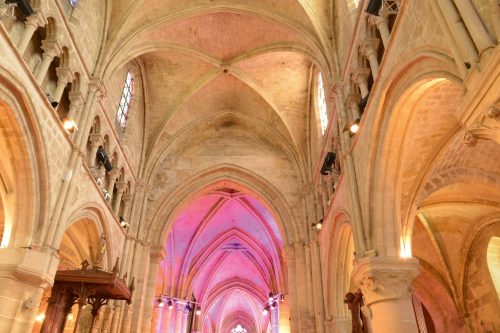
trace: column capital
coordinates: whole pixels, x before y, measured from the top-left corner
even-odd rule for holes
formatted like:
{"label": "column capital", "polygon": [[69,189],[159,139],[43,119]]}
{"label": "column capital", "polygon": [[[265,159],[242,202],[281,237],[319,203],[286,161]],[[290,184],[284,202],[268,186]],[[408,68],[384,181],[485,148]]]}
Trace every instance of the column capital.
{"label": "column capital", "polygon": [[69,92],[68,96],[71,103],[72,104],[76,106],[80,106],[83,105],[84,101],[83,95],[79,92]]}
{"label": "column capital", "polygon": [[124,194],[122,197],[122,201],[125,203],[127,203],[131,201],[132,197],[132,195],[130,194]]}
{"label": "column capital", "polygon": [[103,137],[101,134],[97,133],[94,133],[89,135],[89,139],[93,147],[98,147],[98,146],[103,144]]}
{"label": "column capital", "polygon": [[116,181],[115,185],[117,189],[118,192],[124,193],[125,189],[126,191],[127,185],[125,182],[121,181],[117,182]]}
{"label": "column capital", "polygon": [[158,246],[160,247],[155,247],[151,248],[150,254],[151,262],[156,263],[160,263],[166,256],[166,251],[164,247]]}
{"label": "column capital", "polygon": [[49,56],[49,57],[53,58],[61,54],[62,54],[62,49],[57,41],[48,40],[44,40],[42,41],[42,45],[41,47],[44,51],[43,55]]}
{"label": "column capital", "polygon": [[113,169],[112,170],[108,172],[108,174],[111,179],[115,179],[119,177],[120,173],[119,169],[117,167],[113,167]]}
{"label": "column capital", "polygon": [[365,257],[356,260],[353,271],[353,279],[355,283],[361,290],[364,296],[367,306],[382,301],[403,299],[410,296],[410,287],[413,280],[419,273],[419,261],[415,258],[385,257]]}
{"label": "column capital", "polygon": [[47,21],[40,11],[38,11],[38,12],[34,14],[27,17],[25,23],[26,26],[33,26],[35,29],[42,26],[46,25]]}
{"label": "column capital", "polygon": [[332,94],[338,96],[342,96],[344,93],[345,89],[345,85],[343,81],[334,81],[332,85],[331,84],[331,89],[330,89]]}
{"label": "column capital", "polygon": [[74,80],[74,76],[72,71],[70,68],[66,67],[58,67],[56,68],[56,72],[58,79],[58,84],[60,84],[60,83],[65,85],[70,82]]}
{"label": "column capital", "polygon": [[94,93],[95,93],[99,101],[107,96],[107,92],[105,86],[103,82],[100,78],[96,77],[94,77],[90,80],[89,85],[89,90]]}
{"label": "column capital", "polygon": [[350,103],[355,103],[356,105],[359,104],[359,103],[361,99],[361,95],[357,93],[349,93],[347,97],[347,102]]}
{"label": "column capital", "polygon": [[381,41],[377,38],[368,38],[368,37],[363,40],[362,49],[364,53],[367,57],[374,55],[376,56],[376,52],[378,49],[380,42]]}
{"label": "column capital", "polygon": [[367,84],[367,81],[369,76],[371,72],[369,68],[363,67],[356,69],[353,74],[353,80],[358,84]]}

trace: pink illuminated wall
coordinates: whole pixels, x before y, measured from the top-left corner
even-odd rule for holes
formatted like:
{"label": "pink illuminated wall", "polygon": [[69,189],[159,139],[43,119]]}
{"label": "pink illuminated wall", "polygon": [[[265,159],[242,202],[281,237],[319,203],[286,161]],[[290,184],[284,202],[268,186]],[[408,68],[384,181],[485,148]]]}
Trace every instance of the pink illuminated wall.
{"label": "pink illuminated wall", "polygon": [[[162,289],[165,295],[181,298],[189,298],[192,292],[201,303],[202,313],[199,317],[196,329],[201,332],[212,332],[230,333],[233,328],[240,324],[249,332],[268,332],[269,318],[262,313],[263,305],[270,291],[277,292],[283,288],[283,278],[282,241],[278,227],[270,211],[258,200],[250,195],[230,189],[224,188],[203,195],[194,199],[184,207],[177,217],[169,235],[166,246],[167,257],[160,273],[157,290]],[[175,332],[170,328],[162,327],[162,332]]]}

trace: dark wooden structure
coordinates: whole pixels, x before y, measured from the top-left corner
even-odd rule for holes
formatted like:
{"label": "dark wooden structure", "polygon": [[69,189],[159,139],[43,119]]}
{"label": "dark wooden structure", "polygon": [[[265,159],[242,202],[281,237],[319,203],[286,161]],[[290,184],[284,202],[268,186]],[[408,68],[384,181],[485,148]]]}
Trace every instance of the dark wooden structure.
{"label": "dark wooden structure", "polygon": [[90,268],[87,261],[83,261],[81,269],[77,270],[65,270],[57,272],[46,312],[44,321],[41,329],[41,333],[59,333],[63,332],[66,323],[66,319],[74,304],[79,304],[78,316],[76,319],[75,326],[79,324],[80,315],[82,307],[87,304],[92,305],[93,324],[101,306],[107,304],[109,299],[120,300],[125,300],[130,304],[134,287],[134,283],[133,279],[128,287],[126,283],[126,276],[119,278],[118,259],[111,273],[96,267]]}
{"label": "dark wooden structure", "polygon": [[348,307],[351,312],[352,322],[352,333],[369,333],[368,324],[366,319],[362,311],[362,308],[364,304],[362,291],[357,291],[353,293],[350,292],[346,294],[344,299],[344,303],[346,303]]}

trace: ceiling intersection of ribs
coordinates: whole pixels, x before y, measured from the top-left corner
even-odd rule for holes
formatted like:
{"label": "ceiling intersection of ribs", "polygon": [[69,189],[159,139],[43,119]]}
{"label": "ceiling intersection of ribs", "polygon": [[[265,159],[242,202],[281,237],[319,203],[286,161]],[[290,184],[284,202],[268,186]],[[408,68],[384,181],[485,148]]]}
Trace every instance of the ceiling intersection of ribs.
{"label": "ceiling intersection of ribs", "polygon": [[[185,131],[188,125],[211,114],[225,110],[260,120],[276,131],[283,140],[290,142],[297,158],[303,158],[306,149],[308,97],[311,67],[314,63],[323,68],[328,68],[327,53],[313,24],[316,20],[306,13],[309,7],[298,1],[257,1],[251,4],[238,1],[215,1],[209,5],[196,1],[162,1],[161,6],[140,3],[128,6],[121,3],[112,20],[110,35],[115,43],[109,56],[108,72],[112,72],[129,61],[131,56],[142,59],[145,70],[145,79],[148,91],[146,129],[148,154],[154,155],[163,150],[171,143],[169,139],[177,133]],[[122,14],[119,10],[129,7]]]}

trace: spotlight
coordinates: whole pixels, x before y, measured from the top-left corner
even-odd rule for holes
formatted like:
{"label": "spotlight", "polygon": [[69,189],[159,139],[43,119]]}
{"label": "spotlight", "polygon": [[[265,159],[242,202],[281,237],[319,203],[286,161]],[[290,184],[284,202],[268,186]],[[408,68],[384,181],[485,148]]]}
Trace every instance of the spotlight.
{"label": "spotlight", "polygon": [[45,318],[45,313],[42,313],[40,314],[35,317],[35,319],[38,323],[39,322],[43,322]]}
{"label": "spotlight", "polygon": [[122,216],[119,217],[120,225],[120,226],[126,229],[129,225],[126,221]]}
{"label": "spotlight", "polygon": [[269,306],[270,305],[266,306],[263,310],[263,314],[265,317],[268,313],[270,309]]}
{"label": "spotlight", "polygon": [[74,318],[73,314],[69,313],[71,314],[68,314],[67,319],[68,320],[70,321],[74,319]]}
{"label": "spotlight", "polygon": [[59,103],[55,100],[54,99],[51,95],[47,93],[46,96],[51,105],[54,109],[57,108],[57,107]]}
{"label": "spotlight", "polygon": [[[321,219],[316,223],[312,224],[312,227],[316,228],[317,230],[321,230],[323,225],[323,221],[325,220]],[[284,298],[283,299],[284,301]]]}
{"label": "spotlight", "polygon": [[189,312],[193,311],[192,310],[192,308],[190,304],[186,304],[185,309]]}
{"label": "spotlight", "polygon": [[168,309],[171,310],[172,310],[174,306],[173,307],[173,303],[172,300],[169,300],[167,304],[168,304]]}
{"label": "spotlight", "polygon": [[280,297],[280,302],[284,302],[285,301],[285,297],[284,294],[281,294]]}
{"label": "spotlight", "polygon": [[382,0],[370,0],[370,1],[365,12],[369,15],[378,16],[379,16],[379,12],[382,6]]}
{"label": "spotlight", "polygon": [[351,125],[349,129],[351,133],[356,134],[358,132],[359,128],[359,119],[356,119]]}
{"label": "spotlight", "polygon": [[196,314],[197,316],[201,315],[201,309],[202,308],[198,307],[196,309]]}
{"label": "spotlight", "polygon": [[268,296],[269,303],[270,301],[271,303],[274,299],[274,296],[272,292],[270,292]]}
{"label": "spotlight", "polygon": [[72,120],[68,118],[64,118],[63,121],[63,126],[65,130],[69,132],[73,132],[73,131],[77,130],[77,128],[76,123]]}
{"label": "spotlight", "polygon": [[164,306],[164,302],[162,298],[160,297],[162,296],[158,297],[157,305],[161,308],[165,307]]}
{"label": "spotlight", "polygon": [[273,310],[277,308],[278,306],[277,302],[275,302],[277,301],[273,302],[270,308]]}

